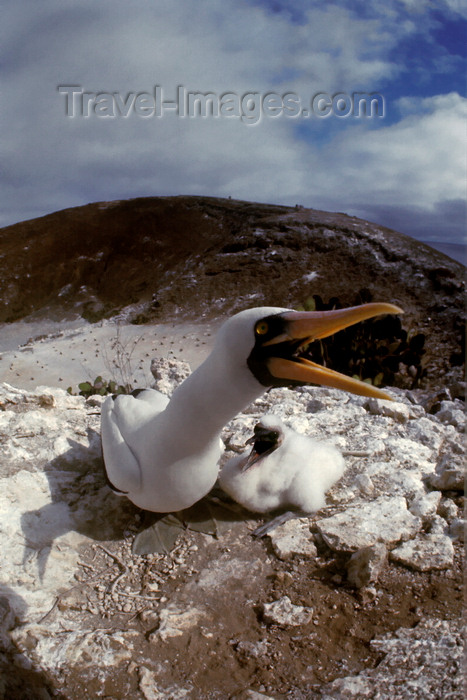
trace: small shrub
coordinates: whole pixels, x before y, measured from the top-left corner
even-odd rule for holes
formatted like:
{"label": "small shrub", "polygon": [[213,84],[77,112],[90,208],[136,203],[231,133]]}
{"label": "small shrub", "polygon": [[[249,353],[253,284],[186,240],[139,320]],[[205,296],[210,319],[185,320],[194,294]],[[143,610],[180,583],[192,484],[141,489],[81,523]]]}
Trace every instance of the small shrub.
{"label": "small shrub", "polygon": [[[129,384],[118,384],[113,380],[105,380],[99,375],[92,384],[88,381],[83,382],[78,385],[78,394],[87,398],[93,395],[102,395],[113,394],[111,395],[127,394],[131,392],[132,388]],[[75,395],[71,386],[67,390],[70,395]]]}

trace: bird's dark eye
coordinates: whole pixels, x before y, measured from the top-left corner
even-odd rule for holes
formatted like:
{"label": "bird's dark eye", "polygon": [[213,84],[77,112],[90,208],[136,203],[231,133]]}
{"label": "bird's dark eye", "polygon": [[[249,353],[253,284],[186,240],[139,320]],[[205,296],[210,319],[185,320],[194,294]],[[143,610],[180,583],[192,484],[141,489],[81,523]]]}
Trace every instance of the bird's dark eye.
{"label": "bird's dark eye", "polygon": [[267,334],[269,330],[269,326],[267,322],[265,321],[259,321],[256,325],[255,329],[255,333],[258,335],[263,335]]}

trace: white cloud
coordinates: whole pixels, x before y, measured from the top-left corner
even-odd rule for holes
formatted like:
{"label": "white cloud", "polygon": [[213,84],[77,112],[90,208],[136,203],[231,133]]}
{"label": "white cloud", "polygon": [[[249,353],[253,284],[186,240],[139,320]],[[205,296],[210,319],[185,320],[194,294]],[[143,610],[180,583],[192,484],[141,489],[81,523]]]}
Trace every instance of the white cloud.
{"label": "white cloud", "polygon": [[467,100],[454,93],[425,99],[406,98],[400,101],[404,117],[397,123],[385,128],[369,131],[357,127],[332,141],[319,155],[331,176],[317,176],[313,182],[313,191],[320,201],[327,202],[326,206],[332,208],[331,188],[338,192],[342,210],[357,216],[383,222],[405,232],[433,240],[456,240],[465,224],[466,155],[467,139],[465,126],[467,115]]}
{"label": "white cloud", "polygon": [[254,127],[229,119],[185,120],[173,116],[144,120],[134,115],[126,119],[66,118],[64,97],[56,91],[58,85],[77,84],[90,91],[151,91],[156,83],[163,86],[169,100],[175,95],[176,85],[205,92],[294,91],[306,98],[318,91],[378,91],[383,82],[396,78],[405,69],[390,57],[399,40],[416,32],[421,19],[400,16],[400,1],[372,4],[367,17],[332,3],[307,4],[301,22],[291,23],[288,12],[272,13],[266,8],[232,0],[167,1],[117,0],[84,1],[80,4],[50,0],[6,4],[0,40],[3,67],[2,98],[3,131],[7,134],[2,157],[3,224],[91,201],[157,194],[197,193],[292,204],[297,203],[336,210],[385,211],[398,206],[432,212],[440,202],[459,198],[462,169],[459,142],[465,103],[458,95],[400,101],[402,121],[375,129],[345,120],[316,124],[315,141],[298,133],[296,119],[263,119]]}
{"label": "white cloud", "polygon": [[406,9],[414,13],[419,14],[429,9],[433,10],[442,11],[447,9],[453,13],[462,17],[467,18],[467,7],[464,0],[398,0]]}
{"label": "white cloud", "polygon": [[401,121],[388,127],[368,132],[362,128],[356,129],[351,138],[347,133],[334,141],[326,151],[326,157],[335,160],[336,170],[338,164],[340,179],[347,201],[356,201],[359,207],[367,199],[377,198],[380,204],[405,207],[412,205],[431,211],[443,200],[463,198],[465,191],[465,164],[467,100],[456,93],[432,98],[401,100],[402,107],[409,112]]}

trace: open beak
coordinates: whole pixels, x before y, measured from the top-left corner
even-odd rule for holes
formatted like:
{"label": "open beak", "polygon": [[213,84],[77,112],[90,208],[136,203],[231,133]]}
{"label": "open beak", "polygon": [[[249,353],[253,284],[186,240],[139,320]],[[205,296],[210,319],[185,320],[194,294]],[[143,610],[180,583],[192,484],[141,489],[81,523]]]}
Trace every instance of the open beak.
{"label": "open beak", "polygon": [[254,448],[253,448],[247,457],[246,457],[241,465],[241,471],[242,473],[248,470],[269,454],[275,449],[273,448],[265,452],[260,454],[256,452]]}
{"label": "open beak", "polygon": [[327,337],[358,322],[383,314],[400,314],[404,312],[398,307],[388,303],[370,303],[350,308],[316,312],[286,312],[281,316],[285,323],[285,332],[265,342],[264,346],[272,346],[284,343],[295,345],[296,353],[291,358],[271,355],[267,360],[267,365],[270,373],[277,378],[305,384],[311,383],[340,389],[359,395],[384,399],[392,399],[389,395],[368,383],[352,378],[330,369],[319,365],[296,354],[303,347],[315,340]]}
{"label": "open beak", "polygon": [[[255,434],[246,441],[245,445],[253,444],[253,447],[249,455],[246,457],[241,466],[241,471],[244,472],[248,470],[263,458],[266,457],[277,449],[283,440],[279,439],[272,441],[270,438],[271,432],[267,429],[262,429],[257,427],[255,430]],[[270,444],[270,448],[257,451],[256,444],[261,443],[263,438],[267,444]]]}

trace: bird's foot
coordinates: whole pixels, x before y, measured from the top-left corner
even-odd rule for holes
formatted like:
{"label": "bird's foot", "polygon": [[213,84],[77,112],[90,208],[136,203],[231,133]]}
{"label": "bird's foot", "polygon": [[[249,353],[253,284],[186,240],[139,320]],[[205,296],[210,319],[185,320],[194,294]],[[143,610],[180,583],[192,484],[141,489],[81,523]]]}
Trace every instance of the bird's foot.
{"label": "bird's foot", "polygon": [[303,516],[299,513],[290,511],[286,511],[267,522],[257,528],[252,532],[252,536],[256,538],[261,538],[268,534],[277,527],[293,519],[298,518]]}

